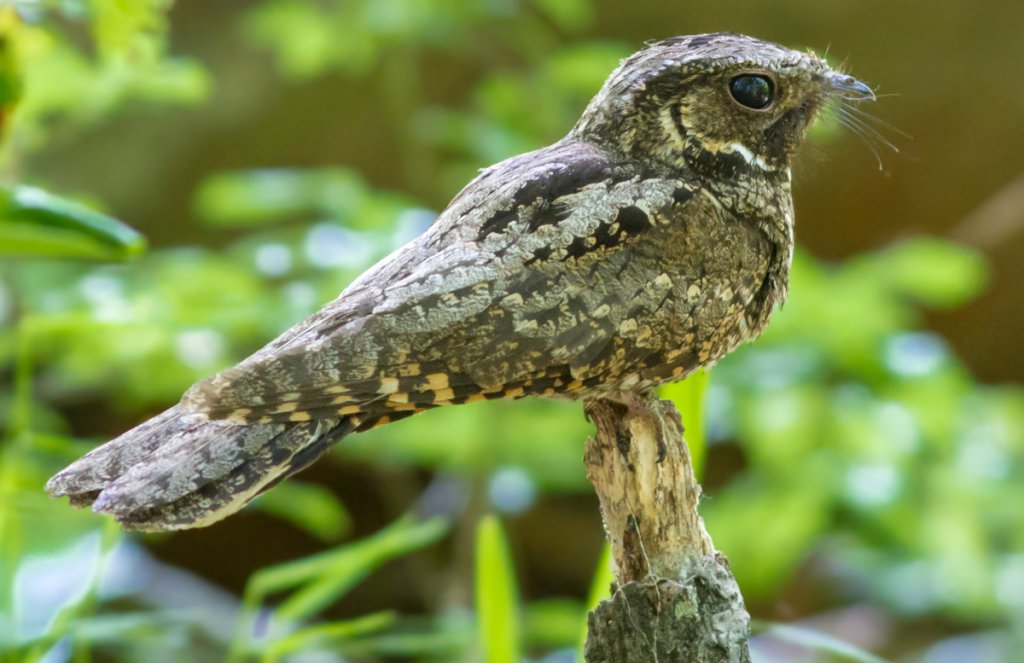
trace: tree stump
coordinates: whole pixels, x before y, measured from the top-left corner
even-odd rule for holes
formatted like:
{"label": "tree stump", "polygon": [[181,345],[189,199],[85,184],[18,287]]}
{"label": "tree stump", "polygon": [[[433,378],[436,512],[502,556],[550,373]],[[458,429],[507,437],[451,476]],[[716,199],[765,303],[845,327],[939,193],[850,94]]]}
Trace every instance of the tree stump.
{"label": "tree stump", "polygon": [[587,663],[749,663],[749,615],[726,559],[716,551],[697,511],[700,494],[678,412],[670,401],[655,401],[636,395],[626,395],[620,400],[598,400],[587,404],[587,414],[596,426],[596,436],[588,441],[585,458],[588,476],[598,494],[606,533],[611,542],[616,580],[611,598],[603,601],[589,614],[585,654]]}

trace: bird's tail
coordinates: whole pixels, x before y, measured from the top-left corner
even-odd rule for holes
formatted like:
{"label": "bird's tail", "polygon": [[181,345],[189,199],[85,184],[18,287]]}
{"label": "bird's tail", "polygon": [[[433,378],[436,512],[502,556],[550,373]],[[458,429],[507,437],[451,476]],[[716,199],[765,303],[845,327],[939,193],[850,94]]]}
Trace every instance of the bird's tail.
{"label": "bird's tail", "polygon": [[190,412],[178,405],[97,448],[50,479],[46,488],[54,496],[69,496],[72,503],[115,515],[127,528],[149,531],[182,529],[205,526],[231,515],[272,485],[309,465],[323,454],[331,444],[353,430],[356,422],[346,419],[327,419],[294,423],[284,422],[242,424],[210,419]]}

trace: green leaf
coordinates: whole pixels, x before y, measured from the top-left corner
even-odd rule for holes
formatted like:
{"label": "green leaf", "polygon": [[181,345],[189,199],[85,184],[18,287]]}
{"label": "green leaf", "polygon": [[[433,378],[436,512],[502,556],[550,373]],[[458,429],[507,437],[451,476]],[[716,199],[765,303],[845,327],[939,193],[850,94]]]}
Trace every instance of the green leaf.
{"label": "green leaf", "polygon": [[147,36],[166,33],[166,20],[163,13],[170,4],[165,0],[139,0],[135,2],[125,2],[121,0],[91,0],[89,7],[92,13],[90,25],[97,46],[103,54],[109,56],[132,50],[141,50],[139,42]]}
{"label": "green leaf", "polygon": [[839,120],[839,115],[834,112],[825,112],[819,114],[809,129],[808,137],[810,141],[826,141],[831,140],[843,134],[845,129]]}
{"label": "green leaf", "polygon": [[706,441],[704,407],[705,397],[709,381],[709,373],[703,369],[699,369],[681,382],[665,384],[660,391],[660,396],[673,401],[680,414],[685,430],[684,436],[688,446],[695,475],[699,479],[702,475],[706,452]]}
{"label": "green leaf", "polygon": [[533,0],[537,7],[561,28],[571,31],[580,31],[588,27],[592,24],[594,16],[594,9],[587,0]]}
{"label": "green leaf", "polygon": [[789,478],[775,477],[770,481],[748,476],[739,480],[727,491],[721,491],[701,505],[701,512],[717,546],[729,553],[733,566],[736,577],[747,600],[761,600],[774,595],[788,579],[795,569],[810,553],[821,536],[828,531],[830,507],[827,497],[830,490],[837,490],[837,482],[830,478],[826,459],[812,456],[807,460],[805,469]]}
{"label": "green leaf", "polygon": [[196,209],[212,226],[237,227],[263,225],[282,220],[286,216],[317,211],[317,193],[309,175],[301,171],[282,169],[267,169],[247,171],[220,173],[206,179],[196,194],[195,203]]}
{"label": "green leaf", "polygon": [[586,609],[590,611],[597,607],[600,601],[610,596],[610,591],[615,579],[611,547],[608,541],[605,541],[598,561],[588,594]]}
{"label": "green leaf", "polygon": [[354,228],[379,230],[390,225],[399,214],[410,207],[411,203],[400,196],[370,188],[358,173],[340,168],[316,168],[312,169],[260,169],[220,173],[206,179],[195,197],[194,204],[197,211],[212,227],[251,227],[271,224],[293,216],[331,217]]}
{"label": "green leaf", "polygon": [[[353,30],[355,39],[340,39],[338,32],[344,25],[328,3],[305,3],[292,0],[268,0],[257,5],[249,13],[243,25],[247,37],[251,42],[272,51],[276,57],[276,65],[285,76],[301,80],[319,75],[332,67],[338,67],[344,71],[350,66],[360,67],[368,60],[374,59],[377,54],[372,37],[363,30]],[[346,51],[350,51],[351,58],[341,57]]]}
{"label": "green leaf", "polygon": [[352,523],[350,515],[338,498],[329,490],[323,486],[292,480],[282,484],[272,491],[266,492],[257,499],[253,506],[287,521],[324,541],[335,541],[350,531]]}
{"label": "green leaf", "polygon": [[580,663],[584,661],[583,651],[588,630],[587,614],[597,607],[598,603],[610,595],[611,587],[615,580],[612,559],[612,553],[610,543],[606,540],[603,546],[588,595],[577,650],[577,659]]}
{"label": "green leaf", "polygon": [[188,624],[186,615],[152,609],[143,611],[83,616],[76,617],[68,630],[74,633],[74,639],[79,643],[87,643],[91,645],[105,645],[122,646],[126,643],[149,639],[158,641],[162,638],[175,638],[175,629],[180,629]]}
{"label": "green leaf", "polygon": [[878,254],[869,257],[882,278],[887,281],[899,292],[934,307],[951,308],[962,305],[979,294],[987,284],[989,275],[984,256],[964,245],[935,238],[919,237],[901,242]]}
{"label": "green leaf", "polygon": [[488,515],[478,524],[476,544],[475,583],[479,647],[484,663],[517,663],[520,659],[520,617],[515,575],[507,542],[501,523],[494,515]]}
{"label": "green leaf", "polygon": [[19,28],[20,21],[13,8],[0,8],[0,138],[2,138],[2,132],[6,115],[22,96],[23,84],[19,63],[13,44],[13,32]]}
{"label": "green leaf", "polygon": [[143,236],[122,222],[77,203],[54,195],[37,188],[25,186],[0,188],[0,254],[45,257],[66,257],[108,260],[123,260],[140,254],[146,246]]}
{"label": "green leaf", "polygon": [[755,620],[752,626],[757,635],[764,636],[800,646],[817,652],[824,653],[843,661],[850,661],[854,663],[887,663],[887,661],[847,642],[839,639],[827,633],[789,624],[772,623]]}
{"label": "green leaf", "polygon": [[531,649],[560,649],[574,646],[578,641],[581,616],[585,616],[584,607],[580,601],[566,598],[553,598],[534,601],[525,606],[523,636],[527,647]]}

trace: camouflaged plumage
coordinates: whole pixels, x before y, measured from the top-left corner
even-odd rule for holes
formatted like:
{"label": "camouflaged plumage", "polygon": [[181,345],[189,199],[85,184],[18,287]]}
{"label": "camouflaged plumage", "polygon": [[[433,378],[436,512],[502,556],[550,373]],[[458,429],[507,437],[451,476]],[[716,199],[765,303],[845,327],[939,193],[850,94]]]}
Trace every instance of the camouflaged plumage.
{"label": "camouflaged plumage", "polygon": [[[831,71],[819,58],[740,35],[716,34],[676,38],[656,43],[627,59],[610,77],[568,136],[550,147],[512,158],[485,170],[460,193],[427,232],[362,275],[335,300],[237,366],[193,386],[178,405],[90,453],[50,480],[50,492],[116,515],[127,527],[154,530],[203,526],[231,514],[267,487],[313,462],[339,438],[437,406],[528,395],[584,399],[647,390],[713,362],[763,329],[774,306],[784,300],[793,245],[789,162],[815,113],[831,94],[864,95],[865,86]],[[775,98],[767,110],[747,109],[729,97],[729,80],[745,73],[770,77]]]}

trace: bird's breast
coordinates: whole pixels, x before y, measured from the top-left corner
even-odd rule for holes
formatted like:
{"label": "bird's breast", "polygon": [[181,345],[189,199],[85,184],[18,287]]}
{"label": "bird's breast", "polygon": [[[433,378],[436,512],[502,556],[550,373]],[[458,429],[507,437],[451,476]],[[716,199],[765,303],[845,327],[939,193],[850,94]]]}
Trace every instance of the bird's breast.
{"label": "bird's breast", "polygon": [[601,387],[609,392],[652,388],[664,382],[680,379],[700,367],[712,365],[743,342],[755,338],[766,326],[775,302],[783,298],[788,272],[788,252],[782,251],[755,225],[728,215],[711,214],[693,215],[683,219],[655,244],[634,253],[632,260],[651,263],[645,273],[658,275],[642,289],[636,287],[634,300],[624,306],[637,314],[624,316],[610,345],[612,356],[618,359],[608,364],[609,378]]}

